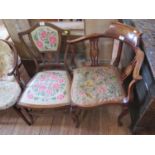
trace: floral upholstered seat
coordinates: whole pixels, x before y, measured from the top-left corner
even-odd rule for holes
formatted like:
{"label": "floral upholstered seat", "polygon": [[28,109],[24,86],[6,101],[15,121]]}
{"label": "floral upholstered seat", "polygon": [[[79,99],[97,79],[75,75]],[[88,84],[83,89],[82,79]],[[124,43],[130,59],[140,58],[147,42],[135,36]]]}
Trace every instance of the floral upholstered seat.
{"label": "floral upholstered seat", "polygon": [[121,88],[121,81],[120,79],[118,70],[114,67],[110,66],[105,66],[107,67],[85,67],[77,69],[74,70],[74,75],[73,82],[71,90],[71,98],[73,103],[71,104],[76,105],[82,107],[91,107],[103,104],[110,103],[122,103],[123,99],[124,99],[125,95],[123,88],[122,86]]}
{"label": "floral upholstered seat", "polygon": [[48,107],[57,107],[64,106],[70,104],[70,86],[69,77],[66,71],[62,71],[60,70],[58,71],[54,70],[52,71],[45,71],[37,73],[32,80],[28,83],[26,88],[19,102],[19,105],[27,107],[28,106],[35,107],[35,106],[39,107],[44,106],[45,108]]}
{"label": "floral upholstered seat", "polygon": [[9,108],[14,105],[17,101],[19,97],[21,92],[21,88],[20,88],[18,83],[17,82],[7,81],[0,81],[0,110],[8,109]]}

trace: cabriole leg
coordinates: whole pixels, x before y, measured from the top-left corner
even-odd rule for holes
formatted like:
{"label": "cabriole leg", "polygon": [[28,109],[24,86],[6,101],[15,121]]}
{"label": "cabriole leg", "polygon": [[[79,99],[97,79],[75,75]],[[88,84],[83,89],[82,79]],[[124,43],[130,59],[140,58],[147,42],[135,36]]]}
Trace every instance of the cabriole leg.
{"label": "cabriole leg", "polygon": [[71,107],[71,114],[74,124],[75,122],[75,127],[78,128],[80,124],[79,116],[81,112],[81,110],[76,108],[77,107]]}
{"label": "cabriole leg", "polygon": [[128,114],[128,106],[124,105],[126,106],[123,105],[122,110],[119,116],[118,117],[118,125],[121,126],[123,125],[122,120],[122,118]]}

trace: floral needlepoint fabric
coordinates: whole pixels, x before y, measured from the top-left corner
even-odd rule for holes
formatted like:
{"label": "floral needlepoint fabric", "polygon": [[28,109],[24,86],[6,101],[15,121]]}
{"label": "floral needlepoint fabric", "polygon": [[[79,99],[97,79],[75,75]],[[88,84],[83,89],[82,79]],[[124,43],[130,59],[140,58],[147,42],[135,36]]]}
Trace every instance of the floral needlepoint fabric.
{"label": "floral needlepoint fabric", "polygon": [[8,108],[14,105],[17,101],[20,95],[21,91],[21,89],[19,85],[16,81],[0,81],[0,110],[3,110]]}
{"label": "floral needlepoint fabric", "polygon": [[64,104],[69,104],[70,102],[70,84],[68,75],[66,71],[45,71],[37,74],[28,85],[28,86],[23,94],[22,98],[21,96],[20,104],[27,104],[44,105],[50,105],[55,104],[59,105]]}
{"label": "floral needlepoint fabric", "polygon": [[71,91],[71,96],[73,103],[83,107],[88,106],[98,105],[109,102],[113,101],[114,102],[122,102],[123,99],[125,95],[124,94],[123,88],[122,88],[120,79],[119,78],[119,74],[116,68],[112,67],[113,66],[109,66],[107,67],[87,67],[81,68],[74,70],[74,77],[72,86]]}
{"label": "floral needlepoint fabric", "polygon": [[41,26],[43,27],[39,27],[32,31],[31,33],[32,39],[35,45],[40,52],[47,51],[56,51],[58,49],[59,43],[59,37],[58,32],[54,29],[50,27],[46,26]]}

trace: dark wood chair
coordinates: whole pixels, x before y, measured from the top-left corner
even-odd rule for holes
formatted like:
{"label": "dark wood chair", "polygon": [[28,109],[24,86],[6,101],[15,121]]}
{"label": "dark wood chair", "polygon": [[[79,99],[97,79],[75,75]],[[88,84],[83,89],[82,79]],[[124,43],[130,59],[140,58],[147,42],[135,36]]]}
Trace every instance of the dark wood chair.
{"label": "dark wood chair", "polygon": [[31,117],[30,111],[36,109],[49,109],[49,108],[53,109],[67,107],[70,105],[70,78],[67,69],[64,64],[64,59],[60,59],[60,52],[62,40],[62,36],[69,36],[69,31],[61,29],[53,25],[48,23],[40,22],[35,25],[28,30],[18,33],[20,38],[34,62],[36,67],[36,72],[32,79],[28,82],[22,95],[18,103],[19,106],[29,110],[30,108],[29,113]]}
{"label": "dark wood chair", "polygon": [[14,43],[8,42],[10,41],[2,40],[0,38],[0,110],[4,110],[13,107],[14,110],[22,117],[24,121],[30,125],[29,118],[26,118],[24,114],[25,113],[26,115],[26,111],[18,106],[16,103],[17,103],[22,92],[24,82],[20,76],[20,69],[23,67],[19,57],[18,58],[17,52],[13,44]]}
{"label": "dark wood chair", "polygon": [[[67,43],[68,43],[66,51],[72,50],[76,54],[75,50],[74,45],[80,42],[89,42],[90,46],[89,54],[90,58],[88,61],[90,62],[90,67],[89,65],[79,68],[73,69],[73,80],[71,88],[71,97],[72,103],[71,105],[72,109],[73,119],[76,123],[76,126],[79,126],[79,120],[80,114],[82,109],[89,109],[111,104],[114,105],[121,105],[123,109],[118,117],[118,121],[119,125],[122,125],[121,118],[127,114],[129,105],[133,100],[133,89],[136,83],[143,78],[140,75],[140,69],[144,58],[144,54],[138,46],[141,33],[134,28],[120,23],[112,23],[109,27],[104,33],[96,34],[92,34],[85,36],[72,40],[68,40]],[[106,65],[100,64],[99,59],[99,52],[101,52],[98,46],[100,42],[105,40],[99,40],[102,38],[110,38],[113,40],[118,40],[119,44],[117,52],[117,55],[110,65]],[[123,44],[127,44],[132,49],[134,56],[130,63],[123,69],[120,69],[119,66],[120,61],[122,52],[126,52],[122,50]],[[67,51],[65,56],[67,59]]]}

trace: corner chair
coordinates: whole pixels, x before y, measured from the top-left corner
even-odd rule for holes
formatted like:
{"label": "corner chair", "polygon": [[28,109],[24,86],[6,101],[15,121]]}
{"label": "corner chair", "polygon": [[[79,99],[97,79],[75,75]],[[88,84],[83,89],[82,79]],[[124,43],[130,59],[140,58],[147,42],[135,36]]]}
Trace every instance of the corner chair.
{"label": "corner chair", "polygon": [[[68,51],[72,50],[76,56],[76,48],[74,48],[74,45],[80,42],[89,42],[89,59],[87,64],[91,64],[73,70],[73,80],[71,88],[71,101],[72,117],[75,124],[77,128],[80,124],[81,111],[85,110],[89,110],[93,108],[96,108],[100,106],[110,105],[117,106],[121,106],[122,110],[118,117],[118,125],[122,125],[122,118],[128,113],[128,109],[130,104],[134,104],[133,101],[133,90],[137,82],[142,79],[140,72],[144,57],[144,53],[139,46],[139,41],[141,34],[139,31],[132,27],[118,22],[112,23],[106,31],[102,33],[97,33],[88,35],[72,40],[67,40],[67,45],[65,58],[67,59]],[[115,50],[117,56],[111,62],[113,63],[106,65],[100,64],[99,59],[99,52],[103,52],[99,48],[99,42],[105,41],[100,38],[109,38],[113,40],[118,40],[119,42],[117,50]],[[122,53],[124,52],[123,49],[124,43],[132,49],[134,56],[129,64],[124,68],[119,68]]]}

